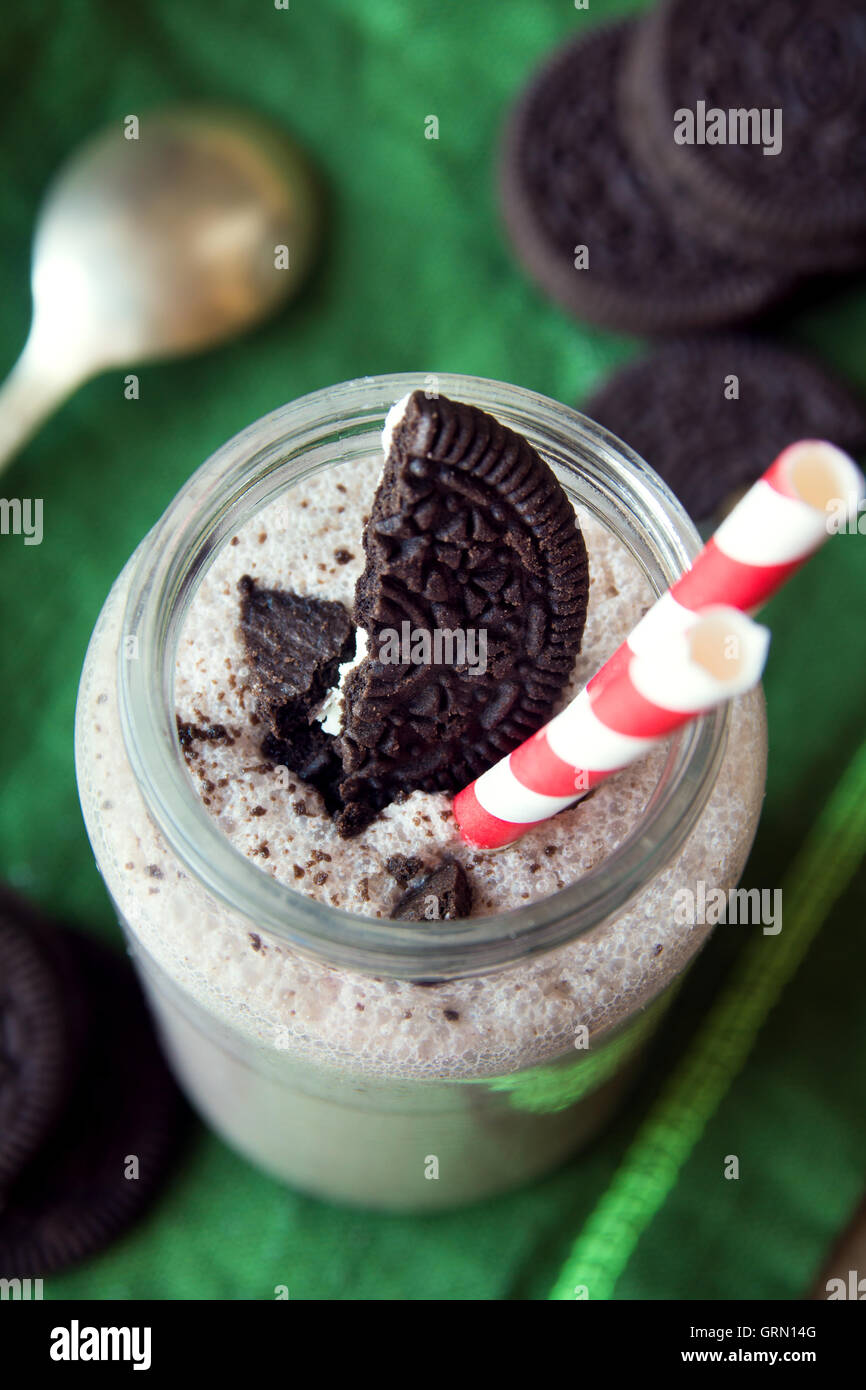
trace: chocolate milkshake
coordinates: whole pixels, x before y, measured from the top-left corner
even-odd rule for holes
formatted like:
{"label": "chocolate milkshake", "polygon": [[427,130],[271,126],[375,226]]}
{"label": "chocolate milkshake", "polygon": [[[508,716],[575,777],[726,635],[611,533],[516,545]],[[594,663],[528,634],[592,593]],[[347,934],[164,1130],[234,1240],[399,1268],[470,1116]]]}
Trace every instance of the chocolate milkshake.
{"label": "chocolate milkshake", "polygon": [[[371,562],[363,543],[384,466],[380,435],[387,409],[419,381],[387,378],[342,386],[286,407],[233,441],[197,474],[121,575],[97,625],[85,665],[78,711],[77,758],[83,808],[95,852],[148,991],[173,1065],[194,1102],[220,1133],[262,1166],[306,1190],[347,1201],[402,1210],[452,1206],[512,1186],[554,1166],[598,1131],[630,1081],[644,1040],[708,931],[674,922],[672,894],[699,881],[726,889],[736,883],[751,843],[763,793],[765,737],[762,697],[756,691],[658,748],[593,794],[495,854],[474,851],[455,833],[447,759],[415,768],[416,786],[398,784],[417,757],[398,741],[386,770],[365,753],[335,774],[318,753],[345,733],[370,657],[369,635],[356,623],[355,588]],[[579,691],[698,548],[691,526],[649,470],[581,417],[530,393],[471,379],[440,378],[441,393],[479,405],[527,438],[559,478],[588,558],[588,600],[577,652],[560,675],[553,709]],[[259,659],[248,633],[257,599],[274,593],[308,601],[305,613],[350,615],[347,626],[335,622],[306,717],[316,748],[292,745],[293,716],[277,730]],[[463,650],[465,686],[488,681],[478,644]],[[420,912],[403,909],[420,888]],[[406,675],[405,646],[393,666]]]}

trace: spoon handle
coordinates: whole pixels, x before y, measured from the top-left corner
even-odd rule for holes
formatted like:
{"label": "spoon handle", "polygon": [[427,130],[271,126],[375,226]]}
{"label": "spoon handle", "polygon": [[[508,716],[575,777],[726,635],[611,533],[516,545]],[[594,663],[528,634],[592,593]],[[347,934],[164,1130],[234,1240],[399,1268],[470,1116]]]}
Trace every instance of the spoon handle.
{"label": "spoon handle", "polygon": [[31,333],[20,356],[0,389],[0,473],[6,467],[18,451],[71,392],[84,378],[78,365],[53,355],[49,357],[36,346],[36,341]]}

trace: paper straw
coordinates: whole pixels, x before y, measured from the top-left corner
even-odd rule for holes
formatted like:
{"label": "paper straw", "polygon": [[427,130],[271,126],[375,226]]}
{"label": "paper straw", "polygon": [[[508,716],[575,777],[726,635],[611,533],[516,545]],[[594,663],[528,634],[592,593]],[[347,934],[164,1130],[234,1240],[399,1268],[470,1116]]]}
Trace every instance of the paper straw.
{"label": "paper straw", "polygon": [[[808,440],[789,445],[733,509],[686,573],[660,598],[577,698],[550,723],[455,796],[453,810],[462,838],[477,848],[496,848],[516,840],[527,830],[571,804],[593,786],[644,753],[664,733],[649,734],[652,723],[625,729],[616,724],[615,732],[644,742],[626,745],[610,737],[608,691],[621,700],[635,657],[651,659],[692,628],[709,606],[722,604],[753,613],[829,538],[828,512],[835,503],[841,528],[857,512],[866,490],[861,472],[847,454],[825,441]],[[630,745],[635,757],[617,760]],[[580,744],[574,744],[573,730],[580,729]]]}
{"label": "paper straw", "polygon": [[787,447],[726,517],[687,572],[657,601],[613,656],[590,681],[591,686],[603,684],[632,653],[650,647],[662,633],[687,628],[697,611],[711,604],[724,603],[754,614],[829,538],[828,507],[839,502],[842,523],[855,514],[866,492],[863,476],[850,456],[826,441],[803,440]]}
{"label": "paper straw", "polygon": [[[769,631],[732,607],[712,606],[699,615],[686,631],[671,631],[646,651],[632,655],[596,695],[587,688],[535,736],[455,798],[454,809],[463,837],[491,848],[508,842],[534,823],[547,819],[604,779],[643,756],[652,745],[698,715],[753,687],[761,678],[769,643]],[[492,804],[498,808],[495,818],[484,808]]]}

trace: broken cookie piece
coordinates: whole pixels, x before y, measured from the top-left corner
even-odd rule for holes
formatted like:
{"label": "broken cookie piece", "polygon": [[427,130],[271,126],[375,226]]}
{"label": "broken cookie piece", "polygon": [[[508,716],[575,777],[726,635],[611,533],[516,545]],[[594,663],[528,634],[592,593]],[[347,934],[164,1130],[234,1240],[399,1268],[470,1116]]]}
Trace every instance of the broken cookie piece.
{"label": "broken cookie piece", "polygon": [[348,612],[340,602],[303,596],[287,590],[259,588],[249,575],[244,575],[237,584],[242,597],[240,627],[252,675],[252,686],[257,699],[259,713],[277,737],[287,738],[300,726],[307,726],[330,686],[335,682],[340,664],[351,659],[355,646],[354,626]]}
{"label": "broken cookie piece", "polygon": [[472,895],[468,879],[461,865],[452,859],[448,859],[400,897],[390,915],[392,920],[421,921],[450,920],[467,917],[471,914]]}
{"label": "broken cookie piece", "polygon": [[262,744],[262,753],[271,763],[288,768],[319,791],[330,814],[344,809],[338,788],[342,773],[342,764],[335,742],[313,718],[343,662],[351,659],[355,644],[354,626],[348,613],[340,602],[301,596],[291,591],[259,588],[247,574],[237,584],[242,597],[240,627],[251,671],[258,715],[270,726]]}

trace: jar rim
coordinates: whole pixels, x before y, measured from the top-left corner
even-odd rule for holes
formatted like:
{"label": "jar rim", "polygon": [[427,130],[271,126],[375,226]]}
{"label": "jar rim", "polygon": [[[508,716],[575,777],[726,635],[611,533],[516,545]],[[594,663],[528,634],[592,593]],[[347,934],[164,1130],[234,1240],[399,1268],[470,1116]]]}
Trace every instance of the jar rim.
{"label": "jar rim", "polygon": [[692,521],[661,479],[625,444],[577,411],[525,388],[464,375],[411,373],[365,377],[315,391],[268,413],[226,442],[188,480],[141,544],[134,560],[118,652],[119,707],[126,751],[148,813],[183,867],[215,898],[273,938],[332,965],[403,979],[448,979],[502,968],[529,954],[550,950],[586,932],[626,905],[681,849],[709,799],[725,750],[728,708],[721,707],[674,734],[663,773],[634,829],[604,859],[575,882],[537,902],[490,916],[419,924],[376,919],[324,904],[272,878],[235,847],[204,806],[185,766],[176,731],[173,699],[175,655],[186,612],[209,565],[238,528],[289,487],[334,462],[335,448],[369,456],[392,403],[417,388],[475,403],[527,437],[552,465],[571,496],[620,535],[657,594],[668,588],[696,556],[702,543]]}

